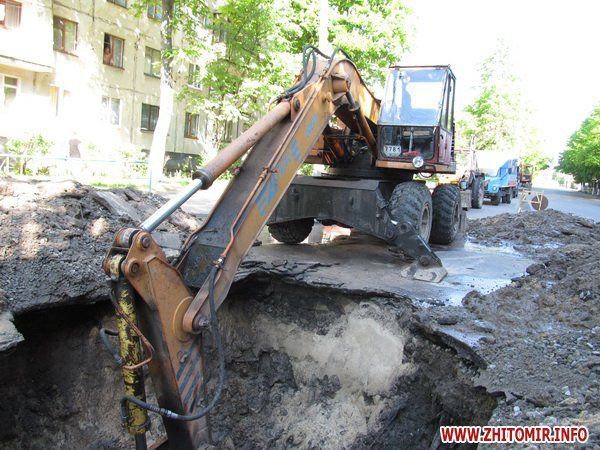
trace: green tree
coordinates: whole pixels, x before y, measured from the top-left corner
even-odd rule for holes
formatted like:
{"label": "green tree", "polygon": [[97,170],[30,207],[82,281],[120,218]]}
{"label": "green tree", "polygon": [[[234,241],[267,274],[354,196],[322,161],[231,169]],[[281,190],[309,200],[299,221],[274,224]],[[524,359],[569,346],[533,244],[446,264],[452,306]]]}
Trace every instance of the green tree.
{"label": "green tree", "polygon": [[[322,1],[303,2],[296,0],[226,0],[217,10],[209,26],[217,37],[214,47],[215,59],[207,65],[202,79],[203,93],[187,91],[183,94],[197,111],[207,115],[212,128],[213,143],[217,149],[230,140],[232,123],[241,122],[242,127],[264,113],[269,101],[291,84],[300,67],[300,56],[305,45],[316,45],[319,39],[319,7],[323,7]],[[388,65],[398,62],[407,42],[406,19],[408,12],[400,0],[364,0],[356,2],[332,0],[328,9],[329,25],[328,30],[330,43],[334,46],[339,46],[349,53],[366,79],[372,82],[383,81]]]}
{"label": "green tree", "polygon": [[546,154],[539,149],[534,148],[528,151],[521,156],[522,161],[524,166],[528,167],[532,174],[536,174],[538,172],[549,168],[552,161],[552,157]]}
{"label": "green tree", "polygon": [[[340,47],[349,54],[357,65],[363,77],[370,83],[379,83],[384,81],[388,66],[399,63],[401,57],[408,47],[409,33],[408,19],[410,11],[402,0],[329,0],[329,25],[328,29],[329,41],[333,47]],[[319,2],[315,1],[308,2],[297,0],[291,0],[290,5],[292,13],[289,17],[289,25],[285,30],[285,35],[290,43],[292,52],[298,54],[304,46],[310,44],[315,45],[319,40]]]}
{"label": "green tree", "polygon": [[[180,58],[195,58],[208,47],[209,42],[202,38],[201,30],[204,17],[211,12],[203,0],[137,0],[133,5],[135,14],[145,14],[148,8],[158,8],[161,16],[161,56],[159,113],[153,137],[149,158],[149,165],[150,175],[153,183],[162,180],[167,137],[173,113],[175,96],[174,64]],[[175,45],[175,37],[179,33],[181,46]]]}
{"label": "green tree", "polygon": [[509,48],[504,43],[500,42],[494,53],[484,60],[480,67],[480,82],[477,95],[471,104],[466,107],[463,116],[457,122],[457,136],[456,144],[458,148],[469,148],[473,145],[480,150],[502,150],[518,155],[534,174],[549,167],[552,158],[544,152],[536,129],[532,126],[530,118],[531,113],[522,93],[521,82],[516,75]]}
{"label": "green tree", "polygon": [[578,130],[569,139],[566,150],[562,153],[559,162],[558,170],[564,173],[570,174],[575,177],[576,182],[585,183],[595,181],[600,179],[600,103],[593,111],[589,117],[585,119]]}
{"label": "green tree", "polygon": [[519,81],[514,72],[508,47],[501,42],[494,53],[483,61],[480,67],[480,84],[478,88],[478,93],[474,101],[465,108],[465,115],[458,123],[457,130],[459,134],[457,138],[457,146],[468,147],[472,141],[479,150],[521,150],[526,137],[532,134],[528,119],[529,114],[522,95]]}

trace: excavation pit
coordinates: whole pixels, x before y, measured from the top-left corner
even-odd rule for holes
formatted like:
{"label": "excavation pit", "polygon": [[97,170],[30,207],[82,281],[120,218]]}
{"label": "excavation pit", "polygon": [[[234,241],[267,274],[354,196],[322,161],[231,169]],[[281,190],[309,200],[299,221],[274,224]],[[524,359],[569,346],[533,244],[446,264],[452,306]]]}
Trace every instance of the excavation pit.
{"label": "excavation pit", "polygon": [[[249,277],[235,284],[227,300],[218,313],[226,350],[227,380],[223,398],[210,418],[213,442],[220,448],[369,448],[437,448],[439,444],[439,425],[483,425],[488,421],[496,405],[495,399],[473,383],[478,367],[432,336],[423,334],[409,301],[349,293],[329,288],[319,288],[286,283],[278,277],[264,274]],[[107,304],[26,313],[16,318],[16,326],[26,339],[11,352],[3,354],[0,372],[0,393],[4,406],[0,411],[0,445],[4,448],[131,448],[131,440],[121,426],[118,407],[122,391],[119,370],[101,344],[98,334],[100,325],[112,323],[112,312]],[[210,393],[215,385],[217,359],[207,338],[206,343]],[[153,417],[152,442],[164,435],[159,418]]]}

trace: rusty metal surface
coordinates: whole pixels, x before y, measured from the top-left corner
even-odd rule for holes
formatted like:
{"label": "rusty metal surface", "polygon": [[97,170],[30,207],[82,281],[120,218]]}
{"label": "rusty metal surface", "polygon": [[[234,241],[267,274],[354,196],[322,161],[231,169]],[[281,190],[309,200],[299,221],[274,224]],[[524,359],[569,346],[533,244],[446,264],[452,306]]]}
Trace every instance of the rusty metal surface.
{"label": "rusty metal surface", "polygon": [[[121,254],[112,258],[111,269],[111,275],[115,280],[112,285],[115,306],[118,310],[117,319],[117,327],[119,339],[119,353],[122,363],[121,371],[125,388],[124,393],[145,400],[144,378],[142,368],[143,359],[140,339],[135,328],[129,324],[138,325],[135,303],[135,293],[133,289],[120,273],[120,264],[123,258]],[[147,411],[134,404],[129,403],[125,406],[124,419],[127,430],[131,435],[143,434],[147,431],[148,417]]]}
{"label": "rusty metal surface", "polygon": [[[159,406],[183,414],[191,413],[203,396],[202,387],[204,381],[204,368],[201,347],[200,336],[186,334],[181,327],[182,309],[187,309],[192,296],[177,270],[169,264],[164,253],[149,233],[138,229],[124,229],[119,232],[105,262],[105,267],[110,267],[109,259],[114,255],[124,256],[121,268],[123,274],[141,299],[135,303],[141,331],[154,348],[153,356],[148,365],[157,397]],[[196,421],[186,422],[163,419],[171,448],[195,448],[208,441],[208,429],[206,419],[202,418]]]}
{"label": "rusty metal surface", "polygon": [[[376,167],[384,168],[399,169],[410,170],[414,171],[415,169],[411,162],[407,162],[386,160],[377,160]],[[447,173],[452,173],[452,174],[456,172],[456,164],[454,161],[451,165],[429,164],[425,164],[422,168],[422,172]]]}
{"label": "rusty metal surface", "polygon": [[205,165],[202,170],[210,176],[212,182],[217,178],[254,145],[269,131],[277,124],[290,114],[291,107],[289,102],[283,101],[278,104],[270,111],[218,153],[218,155]]}
{"label": "rusty metal surface", "polygon": [[[320,61],[312,81],[291,99],[292,109],[290,116],[280,122],[256,144],[241,167],[240,174],[232,182],[197,235],[191,240],[179,267],[187,283],[200,289],[184,318],[184,330],[191,332],[195,330],[194,321],[198,313],[208,316],[208,288],[206,280],[211,262],[223,255],[225,262],[216,280],[215,291],[217,308],[225,298],[239,264],[251,246],[317,140],[338,109],[347,110],[346,92],[334,92],[333,80],[346,79],[352,98],[365,99],[361,106],[366,116],[375,120],[379,113],[379,103],[363,83],[353,63],[345,58],[333,62],[330,67],[325,61]],[[351,119],[347,126],[356,128],[355,119]],[[339,117],[343,122],[348,117]],[[339,81],[335,89],[340,90]]]}
{"label": "rusty metal surface", "polygon": [[538,193],[532,197],[530,204],[531,206],[534,210],[539,211],[545,210],[548,206],[549,202],[547,197],[540,193]]}

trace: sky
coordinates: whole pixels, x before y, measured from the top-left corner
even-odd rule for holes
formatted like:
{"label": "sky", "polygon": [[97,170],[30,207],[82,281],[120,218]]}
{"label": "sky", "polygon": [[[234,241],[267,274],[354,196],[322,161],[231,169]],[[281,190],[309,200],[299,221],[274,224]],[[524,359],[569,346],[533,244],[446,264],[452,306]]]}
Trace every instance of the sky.
{"label": "sky", "polygon": [[457,78],[456,107],[460,111],[474,98],[479,80],[478,65],[497,48],[498,40],[503,40],[511,50],[517,76],[522,80],[523,94],[532,111],[532,123],[537,128],[545,151],[556,156],[563,150],[569,137],[600,101],[600,0],[406,0],[413,12],[412,21],[414,29],[411,48],[402,60],[401,64],[450,64]]}

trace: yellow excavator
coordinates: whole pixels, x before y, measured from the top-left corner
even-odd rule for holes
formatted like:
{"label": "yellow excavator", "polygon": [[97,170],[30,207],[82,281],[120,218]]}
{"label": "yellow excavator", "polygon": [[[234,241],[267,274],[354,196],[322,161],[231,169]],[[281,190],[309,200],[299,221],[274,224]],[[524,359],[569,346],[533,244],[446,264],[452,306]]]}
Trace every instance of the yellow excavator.
{"label": "yellow excavator", "polygon": [[[369,233],[401,249],[413,262],[399,272],[401,276],[438,283],[447,273],[428,243],[448,244],[456,237],[463,217],[459,189],[454,185],[439,185],[432,191],[423,183],[413,179],[418,173],[454,173],[454,100],[455,78],[449,66],[390,67],[383,100],[377,100],[348,56],[339,49],[327,56],[314,47],[307,47],[303,54],[303,67],[293,86],[279,96],[274,107],[197,172],[189,186],[137,227],[120,229],[102,265],[111,282],[111,298],[117,315],[117,330],[102,330],[103,341],[110,347],[110,335],[118,336],[119,348],[113,352],[122,369],[126,392],[121,403],[122,418],[138,449],[147,449],[148,412],[162,415],[168,440],[159,448],[186,449],[201,448],[209,444],[207,415],[219,401],[225,378],[224,354],[216,312],[226,297],[238,267],[266,223],[275,239],[285,243],[298,243],[308,236],[315,221],[335,224]],[[188,237],[175,263],[170,263],[151,233],[198,190],[207,188],[238,159],[243,159],[237,172],[201,227]],[[218,354],[218,380],[210,398],[204,398],[206,382],[201,339],[206,332],[210,333]],[[318,177],[300,177],[296,175],[303,162],[325,164],[329,171]],[[158,404],[146,402],[143,368],[148,367]]]}

